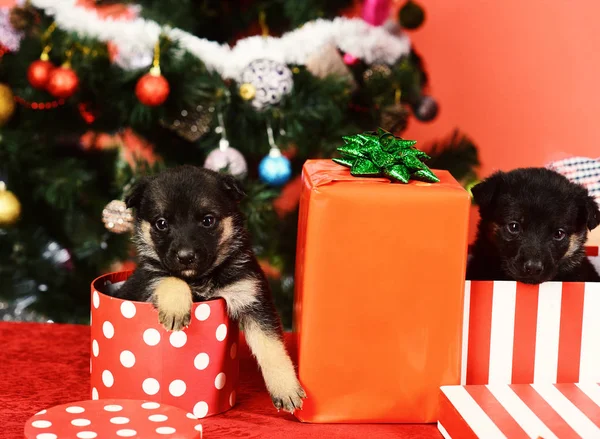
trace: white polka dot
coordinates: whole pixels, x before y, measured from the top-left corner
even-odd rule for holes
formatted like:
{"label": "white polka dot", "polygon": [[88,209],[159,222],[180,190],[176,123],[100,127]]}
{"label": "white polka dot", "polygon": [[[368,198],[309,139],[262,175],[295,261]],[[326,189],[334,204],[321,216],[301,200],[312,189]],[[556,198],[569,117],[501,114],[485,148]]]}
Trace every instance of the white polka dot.
{"label": "white polka dot", "polygon": [[229,402],[231,407],[233,407],[235,405],[236,399],[236,392],[234,391],[232,391],[229,398]]}
{"label": "white polka dot", "polygon": [[99,295],[97,291],[94,291],[93,294],[93,304],[96,309],[100,306],[99,305],[100,300]]}
{"label": "white polka dot", "polygon": [[188,413],[186,414],[187,418],[195,420],[198,419],[196,416],[191,413]]}
{"label": "white polka dot", "polygon": [[36,415],[41,415],[47,413],[47,410],[43,409],[45,410],[42,410],[35,414]]}
{"label": "white polka dot", "polygon": [[126,350],[121,352],[120,357],[120,361],[123,366],[127,368],[130,368],[134,366],[135,362],[136,361],[135,356],[131,351]]}
{"label": "white polka dot", "polygon": [[149,420],[153,422],[163,422],[169,419],[168,418],[166,415],[160,414],[156,414],[148,417]]}
{"label": "white polka dot", "polygon": [[43,434],[38,434],[36,437],[36,439],[57,439],[57,435],[56,435],[52,433],[41,433]]}
{"label": "white polka dot", "polygon": [[187,340],[187,336],[185,332],[181,331],[175,331],[171,333],[170,338],[170,342],[173,347],[179,348],[185,345]]}
{"label": "white polka dot", "polygon": [[226,381],[226,377],[225,373],[221,372],[216,377],[214,383],[216,388],[220,390],[225,386]]}
{"label": "white polka dot", "polygon": [[118,425],[130,423],[129,422],[131,421],[128,418],[124,417],[115,417],[110,419],[110,422],[114,424],[120,424]]}
{"label": "white polka dot", "polygon": [[92,390],[92,400],[97,400],[99,399],[99,395],[97,389],[94,387]]}
{"label": "white polka dot", "polygon": [[99,353],[99,345],[97,341],[97,340],[94,339],[92,342],[92,350],[94,357],[98,357]]}
{"label": "white polka dot", "polygon": [[123,407],[119,405],[106,405],[105,407],[104,405],[104,410],[110,412],[118,412],[124,409],[123,408]]}
{"label": "white polka dot", "polygon": [[36,428],[47,428],[51,426],[53,424],[49,421],[45,420],[40,420],[32,422],[32,426]]}
{"label": "white polka dot", "polygon": [[111,339],[114,335],[114,327],[109,321],[105,321],[102,327],[104,336],[108,339]]}
{"label": "white polka dot", "polygon": [[202,424],[198,424],[193,428],[197,431],[202,432]]}
{"label": "white polka dot", "polygon": [[76,406],[70,406],[65,409],[65,411],[69,413],[76,414],[82,413],[86,410],[82,407]]}
{"label": "white polka dot", "polygon": [[77,433],[76,437],[80,439],[93,439],[97,437],[97,433],[90,431],[83,431]]}
{"label": "white polka dot", "polygon": [[135,305],[131,302],[130,301],[126,301],[121,304],[120,311],[121,309],[121,314],[126,318],[130,319],[134,317],[136,313],[136,309]]}
{"label": "white polka dot", "polygon": [[186,385],[184,381],[180,380],[175,380],[170,383],[169,387],[169,391],[172,396],[179,397],[183,395],[185,393],[186,389]]}
{"label": "white polka dot", "polygon": [[198,417],[199,418],[203,418],[207,415],[208,411],[208,405],[205,401],[200,401],[194,406],[193,411],[194,415]]}
{"label": "white polka dot", "polygon": [[194,366],[199,370],[204,370],[209,364],[210,359],[209,358],[208,354],[204,353],[200,353],[195,357],[194,362]]}
{"label": "white polka dot", "polygon": [[158,409],[160,406],[160,404],[155,402],[146,402],[141,405],[143,409]]}
{"label": "white polka dot", "polygon": [[110,371],[106,370],[105,369],[102,373],[102,380],[105,386],[110,388],[111,387],[112,387],[114,383],[114,379],[113,375]]}
{"label": "white polka dot", "polygon": [[231,359],[235,359],[237,354],[237,343],[234,342],[231,346],[230,351],[230,355]]}
{"label": "white polka dot", "polygon": [[75,419],[71,421],[71,423],[72,425],[80,427],[87,426],[91,424],[91,421],[87,419]]}
{"label": "white polka dot", "polygon": [[171,427],[160,427],[156,429],[156,433],[161,434],[172,434],[176,432],[176,429]]}
{"label": "white polka dot", "polygon": [[143,334],[143,339],[146,344],[150,346],[154,346],[158,344],[160,341],[160,334],[156,329],[152,328],[145,330]]}
{"label": "white polka dot", "polygon": [[210,315],[211,311],[210,307],[208,304],[204,303],[198,306],[195,311],[195,316],[198,320],[203,321],[207,320]]}
{"label": "white polka dot", "polygon": [[216,333],[216,337],[218,341],[222,341],[226,338],[227,332],[227,326],[224,324],[220,324],[217,328]]}
{"label": "white polka dot", "polygon": [[155,395],[160,389],[160,385],[158,381],[156,379],[152,378],[148,378],[143,381],[142,387],[145,393],[149,395]]}
{"label": "white polka dot", "polygon": [[116,434],[121,437],[132,437],[136,435],[138,433],[134,430],[128,429],[117,430]]}

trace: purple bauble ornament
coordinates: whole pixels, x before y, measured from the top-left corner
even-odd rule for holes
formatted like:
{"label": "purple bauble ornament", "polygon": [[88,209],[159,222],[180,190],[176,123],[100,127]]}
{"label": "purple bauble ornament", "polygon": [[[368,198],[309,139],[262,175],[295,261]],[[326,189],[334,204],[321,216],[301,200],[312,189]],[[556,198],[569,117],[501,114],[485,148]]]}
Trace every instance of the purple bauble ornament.
{"label": "purple bauble ornament", "polygon": [[430,121],[434,119],[437,115],[438,111],[438,104],[432,97],[428,96],[422,96],[418,101],[413,107],[414,114],[417,119],[421,121]]}

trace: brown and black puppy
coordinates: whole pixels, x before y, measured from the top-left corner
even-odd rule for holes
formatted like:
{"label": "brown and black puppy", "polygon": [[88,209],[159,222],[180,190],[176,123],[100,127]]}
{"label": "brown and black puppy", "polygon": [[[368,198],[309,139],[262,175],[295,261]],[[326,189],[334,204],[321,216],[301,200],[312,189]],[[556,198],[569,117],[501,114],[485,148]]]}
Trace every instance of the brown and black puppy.
{"label": "brown and black puppy", "polygon": [[138,268],[117,292],[116,296],[130,300],[154,302],[159,314],[159,321],[168,330],[180,330],[190,323],[192,302],[220,297],[226,300],[228,313],[242,324],[249,346],[256,358],[275,406],[291,412],[302,407],[302,399],[306,396],[296,376],[295,369],[283,344],[281,324],[275,310],[267,281],[254,255],[238,205],[244,194],[238,183],[233,177],[190,166],[182,166],[139,181],[126,199],[127,206],[135,209],[136,223],[136,241],[138,253]]}
{"label": "brown and black puppy", "polygon": [[600,281],[600,277],[586,256],[584,248],[588,232],[600,224],[600,212],[597,204],[584,187],[571,182],[564,176],[545,168],[522,168],[507,173],[497,172],[471,190],[479,207],[481,219],[478,228],[478,235],[467,270],[467,278],[473,280],[514,280],[530,284],[536,284],[548,281]]}

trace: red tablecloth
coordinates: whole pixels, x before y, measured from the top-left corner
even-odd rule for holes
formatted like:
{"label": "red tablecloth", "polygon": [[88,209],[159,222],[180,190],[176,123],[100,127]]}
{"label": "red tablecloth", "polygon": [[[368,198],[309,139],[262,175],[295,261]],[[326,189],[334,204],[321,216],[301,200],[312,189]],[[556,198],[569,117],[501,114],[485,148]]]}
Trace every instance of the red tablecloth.
{"label": "red tablecloth", "polygon": [[[19,439],[23,437],[24,423],[30,416],[42,409],[73,401],[90,399],[89,390],[89,327],[73,325],[14,323],[0,322],[0,438]],[[224,414],[203,420],[204,438],[313,438],[394,438],[441,439],[440,435],[434,425],[393,425],[389,424],[355,425],[326,425],[302,424],[289,414],[276,412],[266,391],[255,362],[250,356],[247,346],[241,342],[240,351],[240,383],[237,406]],[[286,336],[287,345],[293,344],[291,336]]]}

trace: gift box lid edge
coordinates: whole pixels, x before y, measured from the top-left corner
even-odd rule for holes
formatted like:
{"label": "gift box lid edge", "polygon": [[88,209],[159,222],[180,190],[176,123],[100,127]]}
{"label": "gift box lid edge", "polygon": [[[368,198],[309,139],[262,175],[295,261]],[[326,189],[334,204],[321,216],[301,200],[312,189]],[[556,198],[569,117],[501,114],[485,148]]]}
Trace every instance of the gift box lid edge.
{"label": "gift box lid edge", "polygon": [[[312,190],[319,187],[334,183],[352,182],[392,184],[389,179],[382,177],[357,177],[351,176],[349,169],[341,165],[337,164],[330,159],[309,159],[304,164],[302,170],[302,177],[307,187]],[[440,180],[441,186],[445,189],[449,189],[458,194],[464,195],[464,198],[470,200],[471,197],[467,190],[455,179],[449,171],[445,170],[431,169]],[[402,186],[422,186],[420,185],[435,186],[440,183],[429,183],[416,180],[412,180],[407,184],[399,183],[392,183]],[[323,177],[328,172],[334,173],[334,177]]]}

